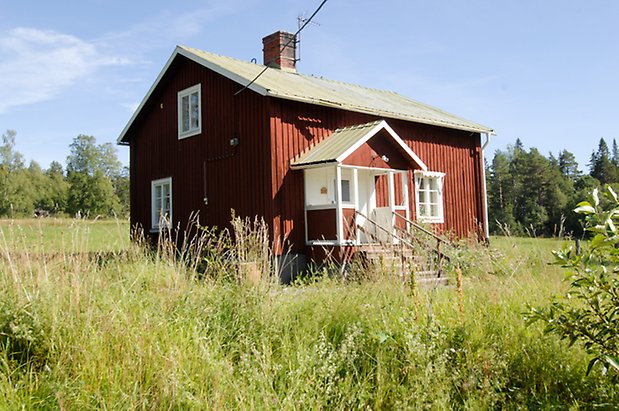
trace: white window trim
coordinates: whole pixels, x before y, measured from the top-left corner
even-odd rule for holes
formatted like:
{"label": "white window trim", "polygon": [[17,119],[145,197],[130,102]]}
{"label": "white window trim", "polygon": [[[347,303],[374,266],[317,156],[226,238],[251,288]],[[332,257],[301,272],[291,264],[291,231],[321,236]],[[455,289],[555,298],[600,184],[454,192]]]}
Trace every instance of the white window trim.
{"label": "white window trim", "polygon": [[[444,202],[443,189],[445,173],[439,172],[432,172],[414,171],[415,185],[415,196],[416,216],[418,221],[430,223],[438,223],[436,224],[444,223]],[[437,179],[438,191],[438,202],[437,206],[438,215],[434,216],[422,216],[421,214],[419,198],[419,189],[422,178],[430,178]]]}
{"label": "white window trim", "polygon": [[[201,133],[202,127],[202,120],[201,95],[201,85],[200,83],[193,86],[180,91],[177,94],[177,104],[178,126],[178,138],[181,139],[187,138]],[[182,112],[182,98],[186,96],[190,96],[197,92],[198,94],[198,127],[191,129],[191,118],[190,121],[190,126],[189,130],[185,131],[182,130],[183,113]],[[190,102],[192,97],[189,97]]]}
{"label": "white window trim", "polygon": [[[342,205],[351,205],[355,203],[353,202],[354,196],[352,178],[340,178],[340,188],[339,192],[341,192],[342,196]],[[334,195],[333,203],[337,203],[337,198],[338,200],[337,193],[338,193],[337,186],[337,179],[333,179]],[[348,181],[348,200],[344,200],[344,187],[343,182]]]}
{"label": "white window trim", "polygon": [[[163,178],[161,179],[151,181],[151,231],[158,231],[164,228],[168,228],[171,226],[173,217],[172,213],[173,207],[173,200],[172,181],[172,177]],[[169,185],[170,195],[170,210],[168,220],[163,228],[160,224],[160,210],[156,210],[155,190],[157,186],[163,186],[165,185]]]}

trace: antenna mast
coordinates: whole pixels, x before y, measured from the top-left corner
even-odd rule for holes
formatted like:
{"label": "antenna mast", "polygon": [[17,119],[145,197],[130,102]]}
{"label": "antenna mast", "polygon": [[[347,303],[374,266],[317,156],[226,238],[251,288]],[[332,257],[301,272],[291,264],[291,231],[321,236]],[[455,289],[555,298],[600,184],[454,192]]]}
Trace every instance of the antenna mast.
{"label": "antenna mast", "polygon": [[309,23],[315,26],[320,26],[320,23],[315,22],[311,21],[311,18],[307,18],[306,15],[308,13],[304,13],[298,15],[297,19],[298,33],[295,39],[296,45],[297,57],[295,61],[297,62],[301,61],[301,28],[305,25]]}

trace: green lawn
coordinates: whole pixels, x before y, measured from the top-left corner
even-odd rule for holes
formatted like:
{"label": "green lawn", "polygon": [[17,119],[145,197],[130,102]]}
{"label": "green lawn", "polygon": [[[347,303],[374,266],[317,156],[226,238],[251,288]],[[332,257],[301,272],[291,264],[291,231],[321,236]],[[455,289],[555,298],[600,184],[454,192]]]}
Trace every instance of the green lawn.
{"label": "green lawn", "polygon": [[[392,277],[349,282],[327,275],[293,286],[281,286],[267,277],[258,288],[234,282],[234,273],[214,272],[204,279],[167,255],[150,252],[128,242],[128,224],[112,221],[18,220],[1,224],[5,244],[0,261],[0,409],[298,409],[616,409],[619,405],[619,384],[596,370],[586,378],[588,356],[580,346],[569,346],[552,335],[544,335],[540,325],[525,326],[524,315],[528,305],[546,304],[551,296],[565,288],[562,269],[551,264],[550,250],[560,247],[558,240],[495,238],[488,249],[474,243],[461,246],[458,257],[465,274],[462,290],[462,320],[459,313],[459,290],[453,286],[411,290]],[[125,250],[102,262],[87,253],[73,253],[74,249],[89,251]],[[23,252],[35,248],[56,251],[61,257]]]}
{"label": "green lawn", "polygon": [[126,249],[129,244],[129,224],[127,220],[96,220],[57,218],[44,218],[40,219],[0,219],[0,247],[13,250],[24,250],[34,252],[82,252],[117,251]]}

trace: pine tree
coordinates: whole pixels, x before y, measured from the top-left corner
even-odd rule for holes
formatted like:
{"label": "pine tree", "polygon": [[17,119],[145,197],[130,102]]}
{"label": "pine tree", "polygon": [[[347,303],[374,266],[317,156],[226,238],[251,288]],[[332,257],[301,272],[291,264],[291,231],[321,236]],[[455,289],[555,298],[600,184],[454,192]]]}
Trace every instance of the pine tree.
{"label": "pine tree", "polygon": [[496,233],[501,233],[501,226],[506,226],[512,229],[515,227],[515,221],[513,217],[513,191],[512,178],[510,174],[510,163],[507,156],[504,152],[497,150],[494,155],[489,175],[489,190],[488,194],[489,224],[491,232]]}
{"label": "pine tree", "polygon": [[602,184],[606,184],[616,182],[619,180],[619,168],[612,162],[607,144],[603,138],[601,138],[599,143],[597,152],[593,152],[591,157],[590,168],[591,170],[590,175],[598,180]]}
{"label": "pine tree", "polygon": [[567,178],[573,181],[578,178],[581,174],[581,172],[578,168],[578,164],[574,154],[566,150],[562,150],[559,154],[558,163],[559,169],[562,175]]}

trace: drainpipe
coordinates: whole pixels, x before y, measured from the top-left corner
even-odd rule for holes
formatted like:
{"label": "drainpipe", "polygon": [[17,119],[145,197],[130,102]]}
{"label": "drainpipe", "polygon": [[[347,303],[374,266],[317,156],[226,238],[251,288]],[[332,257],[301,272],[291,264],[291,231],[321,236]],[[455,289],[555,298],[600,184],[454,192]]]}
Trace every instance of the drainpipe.
{"label": "drainpipe", "polygon": [[[489,241],[489,229],[488,206],[488,200],[486,182],[486,176],[484,155],[484,151],[489,144],[491,135],[497,135],[493,132],[485,133],[486,139],[485,143],[481,147],[481,157],[482,179],[483,189],[484,211],[484,223],[485,229],[486,241]],[[480,144],[481,142],[481,133],[480,135]]]}

